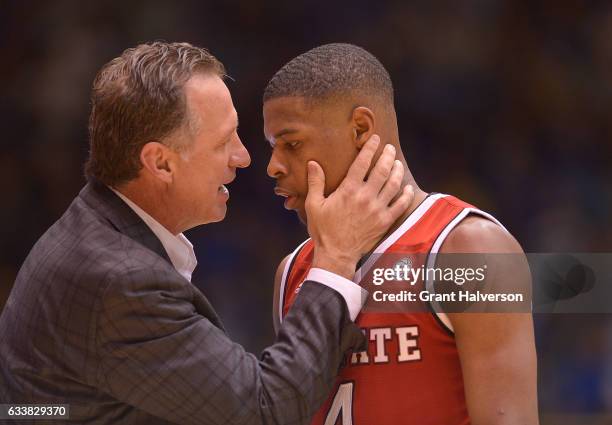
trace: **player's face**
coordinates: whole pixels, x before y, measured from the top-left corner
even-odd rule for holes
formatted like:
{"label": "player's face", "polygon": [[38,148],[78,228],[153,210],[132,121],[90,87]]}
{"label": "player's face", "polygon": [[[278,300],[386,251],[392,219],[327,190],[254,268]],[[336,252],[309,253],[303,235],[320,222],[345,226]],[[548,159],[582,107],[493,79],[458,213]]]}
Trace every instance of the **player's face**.
{"label": "player's face", "polygon": [[250,163],[250,156],[237,134],[238,118],[228,89],[222,80],[216,76],[195,75],[185,84],[185,93],[189,118],[191,123],[190,130],[185,132],[184,137],[191,138],[191,145],[177,156],[177,167],[173,187],[177,208],[181,208],[181,214],[187,221],[182,227],[189,228],[202,224],[219,221],[225,217],[229,193],[224,185],[232,181],[235,177],[237,168],[247,167]]}
{"label": "player's face", "polygon": [[263,106],[264,122],[264,134],[273,149],[267,169],[268,175],[276,179],[275,193],[286,198],[284,204],[286,209],[295,210],[302,221],[306,223],[305,200],[308,190],[307,179],[307,164],[310,159],[319,163],[325,172],[325,196],[334,191],[345,176],[348,169],[358,152],[357,148],[353,141],[353,129],[351,125],[351,114],[333,104],[309,104],[301,97],[282,97],[267,101]]}

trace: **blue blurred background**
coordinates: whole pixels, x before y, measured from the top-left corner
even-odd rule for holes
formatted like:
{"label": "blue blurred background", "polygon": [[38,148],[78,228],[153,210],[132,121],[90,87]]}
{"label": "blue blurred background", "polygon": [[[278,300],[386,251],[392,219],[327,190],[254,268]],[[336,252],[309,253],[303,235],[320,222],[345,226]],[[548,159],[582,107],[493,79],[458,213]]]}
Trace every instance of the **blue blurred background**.
{"label": "blue blurred background", "polygon": [[[4,199],[0,214],[0,309],[6,299],[18,269],[34,242],[60,216],[84,183],[82,168],[87,152],[87,123],[90,85],[98,68],[130,46],[150,40],[187,41],[210,49],[226,66],[234,81],[228,81],[240,118],[240,134],[254,161],[249,169],[240,171],[230,190],[229,212],[224,222],[188,231],[200,262],[193,280],[213,301],[233,337],[256,354],[273,340],[271,321],[272,280],[278,261],[307,236],[305,230],[272,192],[274,182],[265,175],[269,149],[262,132],[261,95],[268,80],[286,61],[311,48],[327,42],[351,42],[374,53],[389,71],[394,82],[402,145],[412,171],[423,189],[454,194],[494,214],[512,231],[527,252],[610,252],[612,245],[612,228],[609,224],[612,201],[612,2],[602,1],[535,0],[531,1],[472,0],[375,2],[362,0],[346,2],[314,1],[135,1],[85,2],[73,0],[46,1],[4,1],[0,10],[0,180]],[[535,317],[539,362],[539,395],[543,424],[612,423],[612,419],[589,417],[612,410],[612,321],[608,315],[542,315]]]}

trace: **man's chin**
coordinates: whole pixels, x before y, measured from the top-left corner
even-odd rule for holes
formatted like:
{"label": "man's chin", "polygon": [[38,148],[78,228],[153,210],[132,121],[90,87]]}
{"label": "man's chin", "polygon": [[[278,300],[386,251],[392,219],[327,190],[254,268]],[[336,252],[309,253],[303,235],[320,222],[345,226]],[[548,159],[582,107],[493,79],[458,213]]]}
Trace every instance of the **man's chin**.
{"label": "man's chin", "polygon": [[219,206],[214,212],[211,217],[209,217],[208,223],[213,223],[222,221],[225,219],[227,212],[227,205],[222,205],[224,206]]}

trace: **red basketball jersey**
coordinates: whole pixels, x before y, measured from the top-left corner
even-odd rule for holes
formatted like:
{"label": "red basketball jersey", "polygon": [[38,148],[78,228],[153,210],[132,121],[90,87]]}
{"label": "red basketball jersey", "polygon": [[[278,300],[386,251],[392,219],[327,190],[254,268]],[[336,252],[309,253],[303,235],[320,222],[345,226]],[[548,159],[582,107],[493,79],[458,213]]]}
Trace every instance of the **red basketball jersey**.
{"label": "red basketball jersey", "polygon": [[[451,323],[444,313],[436,313],[434,308],[422,313],[392,313],[368,312],[367,303],[356,321],[368,340],[368,351],[353,354],[341,370],[334,388],[327,400],[313,418],[313,425],[465,425],[470,423],[466,405],[461,367]],[[498,223],[493,217],[454,197],[442,194],[434,194],[427,197],[404,222],[401,226],[379,244],[370,259],[379,254],[422,254],[423,261],[434,261],[441,245],[451,230],[469,214],[481,215]],[[314,249],[312,241],[308,240],[295,250],[286,263],[279,291],[279,317],[284,317],[294,301],[300,286],[310,270]],[[371,261],[367,260],[356,272],[355,282],[360,283],[360,276],[366,276]]]}

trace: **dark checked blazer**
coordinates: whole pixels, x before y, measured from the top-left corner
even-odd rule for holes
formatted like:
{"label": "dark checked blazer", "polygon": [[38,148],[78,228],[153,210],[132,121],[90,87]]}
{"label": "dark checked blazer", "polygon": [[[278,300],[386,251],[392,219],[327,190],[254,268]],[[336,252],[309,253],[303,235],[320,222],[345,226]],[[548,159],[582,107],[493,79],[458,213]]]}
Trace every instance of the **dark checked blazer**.
{"label": "dark checked blazer", "polygon": [[75,199],[64,215],[36,243],[22,267],[0,319],[0,403],[66,403],[70,405],[70,422],[93,424],[305,424],[327,396],[346,352],[363,343],[363,335],[350,320],[345,300],[335,291],[317,282],[306,283],[280,330],[277,341],[263,352],[260,360],[229,339],[215,311],[204,295],[176,272],[160,242],[148,227],[120,198],[101,183],[89,182]]}

